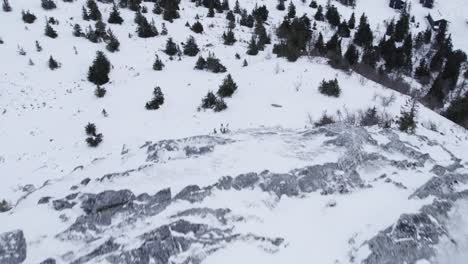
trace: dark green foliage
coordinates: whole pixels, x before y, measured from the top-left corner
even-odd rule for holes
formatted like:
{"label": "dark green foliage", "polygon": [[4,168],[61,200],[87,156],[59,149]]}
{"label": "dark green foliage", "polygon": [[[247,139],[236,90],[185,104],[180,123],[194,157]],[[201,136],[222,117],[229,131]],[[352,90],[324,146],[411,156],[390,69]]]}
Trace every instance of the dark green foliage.
{"label": "dark green foliage", "polygon": [[203,25],[198,21],[197,21],[191,26],[191,30],[196,33],[202,33],[204,29],[203,30]]}
{"label": "dark green foliage", "polygon": [[257,55],[259,51],[256,40],[254,36],[253,35],[250,41],[248,46],[246,54],[247,53],[249,55],[253,55],[253,56]]}
{"label": "dark green foliage", "polygon": [[327,7],[327,11],[326,12],[325,17],[331,26],[336,27],[340,24],[340,15],[336,7],[332,5]]}
{"label": "dark green foliage", "polygon": [[265,5],[264,5],[260,7],[256,7],[252,10],[252,14],[256,21],[258,21],[265,22],[268,18],[269,11],[268,10]]}
{"label": "dark green foliage", "polygon": [[235,5],[233,11],[234,13],[239,14],[241,13],[241,8],[238,0],[236,0]]}
{"label": "dark green foliage", "polygon": [[217,98],[213,92],[209,91],[207,94],[202,100],[201,108],[206,109],[212,109],[216,112],[219,112],[224,110],[228,107],[222,98]]}
{"label": "dark green foliage", "polygon": [[371,46],[373,42],[374,37],[369,25],[367,21],[367,17],[363,14],[360,19],[360,23],[354,38],[354,43],[358,45],[359,46]]}
{"label": "dark green foliage", "polygon": [[22,11],[22,18],[24,22],[30,24],[34,23],[37,18],[36,17],[36,16],[28,11]]}
{"label": "dark green foliage", "polygon": [[96,57],[92,64],[89,68],[88,75],[88,80],[93,83],[97,85],[102,85],[108,82],[109,80],[109,76],[111,66],[110,63],[106,57],[103,52],[99,51],[96,53]]}
{"label": "dark green foliage", "polygon": [[319,86],[319,92],[325,95],[333,97],[339,97],[341,93],[341,90],[338,83],[337,79],[333,79],[335,80],[331,80],[327,81],[323,80]]}
{"label": "dark green foliage", "polygon": [[57,32],[53,29],[49,22],[47,20],[45,30],[45,35],[51,38],[55,38],[54,39],[58,37],[58,36]]}
{"label": "dark green foliage", "polygon": [[325,112],[324,111],[320,119],[316,122],[313,124],[317,127],[323,126],[335,123],[336,122],[333,117],[334,116],[330,116]]}
{"label": "dark green foliage", "polygon": [[164,96],[160,88],[161,87],[155,87],[153,93],[153,97],[150,101],[146,103],[145,107],[149,110],[156,110],[160,108],[164,103]]}
{"label": "dark green foliage", "polygon": [[119,51],[120,43],[118,39],[116,37],[111,30],[110,28],[107,32],[107,36],[106,43],[107,41],[106,49],[111,52]]}
{"label": "dark green foliage", "polygon": [[442,107],[445,96],[445,83],[442,78],[440,73],[434,81],[429,91],[425,96],[423,100],[428,107],[433,109]]}
{"label": "dark green foliage", "polygon": [[338,26],[338,32],[339,36],[345,38],[349,38],[350,36],[350,30],[348,25],[345,20]]}
{"label": "dark green foliage", "polygon": [[52,0],[41,0],[41,5],[43,9],[48,10],[55,9],[56,7],[56,5],[54,1]]}
{"label": "dark green foliage", "polygon": [[348,25],[349,29],[354,29],[355,27],[355,16],[354,12],[353,12],[349,20],[348,21]]}
{"label": "dark green foliage", "polygon": [[151,25],[144,16],[141,16],[140,20],[139,18],[140,23],[138,25],[137,32],[139,37],[142,38],[148,38],[157,36],[159,33],[156,28],[153,21],[152,20]]}
{"label": "dark green foliage", "polygon": [[349,64],[349,65],[353,66],[354,65],[358,62],[359,58],[359,52],[355,46],[356,45],[350,44],[345,54],[344,55],[345,58]]}
{"label": "dark green foliage", "polygon": [[291,20],[285,18],[282,23],[277,30],[277,35],[280,40],[279,43],[274,45],[273,49],[273,53],[277,54],[278,57],[286,57],[290,61],[295,61],[302,55],[306,54],[307,45],[311,38],[310,20],[305,15],[300,18],[295,18]]}
{"label": "dark green foliage", "polygon": [[207,17],[212,18],[216,15],[215,14],[213,6],[211,6],[208,11],[207,16]]}
{"label": "dark green foliage", "polygon": [[168,34],[168,31],[166,26],[165,23],[162,23],[161,35],[164,36]]}
{"label": "dark green foliage", "polygon": [[291,19],[295,17],[296,15],[296,8],[292,1],[291,0],[288,6],[288,12],[287,17]]}
{"label": "dark green foliage", "polygon": [[94,0],[87,0],[88,15],[89,19],[96,21],[101,20],[102,16],[96,3]]}
{"label": "dark green foliage", "polygon": [[99,36],[93,28],[89,25],[87,30],[86,31],[85,37],[90,41],[94,43],[97,43],[101,41],[100,37]]}
{"label": "dark green foliage", "polygon": [[162,71],[165,66],[163,62],[160,60],[159,56],[156,55],[156,58],[154,63],[153,64],[153,70],[158,71]]}
{"label": "dark green foliage", "polygon": [[371,107],[373,108],[369,108],[363,113],[359,122],[360,126],[372,126],[376,125],[380,123],[380,119],[378,115],[376,107]]}
{"label": "dark green foliage", "polygon": [[40,45],[38,41],[35,41],[35,45],[36,49],[37,52],[41,52],[43,49],[41,45]]}
{"label": "dark green foliage", "polygon": [[424,43],[427,44],[431,43],[432,37],[432,32],[431,28],[427,28],[424,32]]}
{"label": "dark green foliage", "polygon": [[450,52],[447,57],[447,58],[442,74],[442,78],[447,81],[450,89],[451,89],[455,88],[456,84],[457,84],[461,69],[462,63],[466,62],[467,58],[467,56],[464,52],[460,50],[455,50],[457,51]]}
{"label": "dark green foliage", "polygon": [[310,4],[309,3],[309,7],[313,8],[317,8],[318,6],[317,1],[316,0],[312,0]]}
{"label": "dark green foliage", "polygon": [[206,69],[206,60],[201,56],[200,56],[197,61],[195,67],[195,69],[202,70]]}
{"label": "dark green foliage", "polygon": [[415,78],[419,80],[422,84],[428,84],[430,79],[430,71],[425,59],[422,59],[420,62],[419,66],[415,69],[415,73],[414,74]]}
{"label": "dark green foliage", "polygon": [[114,2],[113,7],[108,19],[108,23],[113,24],[122,24],[124,20],[123,19],[120,14],[119,10],[116,4]]}
{"label": "dark green foliage", "polygon": [[76,37],[82,37],[84,35],[82,31],[81,26],[79,24],[75,24],[73,28],[73,35]]}
{"label": "dark green foliage", "polygon": [[318,21],[324,21],[325,19],[325,17],[323,13],[323,8],[320,4],[317,9],[315,16],[314,14],[314,19]]}
{"label": "dark green foliage", "polygon": [[91,147],[97,147],[102,141],[103,135],[100,133],[94,136],[89,136],[91,137],[86,138],[86,143]]}
{"label": "dark green foliage", "polygon": [[468,128],[468,93],[458,98],[453,101],[452,102],[446,111],[445,110],[444,116],[450,120],[466,128]]}
{"label": "dark green foliage", "polygon": [[189,36],[184,47],[183,51],[184,55],[191,56],[196,56],[200,50],[199,49],[193,36]]}
{"label": "dark green foliage", "polygon": [[160,4],[163,9],[163,18],[164,20],[172,22],[175,19],[179,18],[180,16],[178,12],[179,8],[179,4],[180,0],[160,0],[161,4]]}
{"label": "dark green foliage", "polygon": [[159,15],[163,13],[163,10],[160,4],[160,1],[155,1],[155,2],[152,12],[155,14]]}
{"label": "dark green foliage", "polygon": [[166,43],[165,51],[164,51],[167,55],[172,56],[176,55],[178,51],[177,45],[174,42],[172,38],[168,38],[167,42]]}
{"label": "dark green foliage", "polygon": [[88,12],[84,6],[82,8],[82,16],[83,20],[88,21],[90,20],[88,13]]}
{"label": "dark green foliage", "polygon": [[52,70],[58,69],[60,67],[58,62],[51,56],[50,57],[48,63],[49,68]]}
{"label": "dark green foliage", "polygon": [[405,12],[403,12],[400,17],[395,26],[395,31],[393,35],[393,36],[395,39],[395,41],[400,42],[404,40],[406,36],[409,32],[409,14]]}
{"label": "dark green foliage", "polygon": [[326,53],[326,49],[322,33],[320,31],[319,36],[315,44],[314,45],[315,50],[319,55],[324,56]]}
{"label": "dark green foliage", "polygon": [[[129,9],[135,12],[140,10],[140,8],[141,0],[127,0],[127,5]],[[123,7],[122,4],[121,7]]]}
{"label": "dark green foliage", "polygon": [[431,60],[430,65],[430,70],[433,72],[440,71],[442,68],[444,61],[444,50],[441,48],[435,53]]}
{"label": "dark green foliage", "polygon": [[233,80],[230,74],[228,74],[225,79],[224,79],[217,92],[217,94],[221,97],[231,97],[233,93],[237,90],[237,85]]}
{"label": "dark green foliage", "polygon": [[196,64],[195,69],[199,69],[200,70],[204,69],[210,71],[214,73],[221,73],[226,72],[226,66],[222,65],[218,58],[216,58],[214,54],[210,53],[206,60],[202,57],[200,56],[197,61]]}
{"label": "dark green foliage", "polygon": [[285,3],[284,5],[285,0],[278,0],[278,2],[277,7],[276,5],[277,10],[284,11],[285,9]]}
{"label": "dark green foliage", "polygon": [[94,92],[96,97],[100,98],[104,97],[106,93],[106,89],[102,87],[98,86],[97,86],[95,90],[95,92]]}
{"label": "dark green foliage", "polygon": [[248,15],[246,10],[242,10],[241,17],[240,21],[239,22],[241,26],[245,26],[251,28],[254,26],[254,17],[251,15],[249,13]]}
{"label": "dark green foliage", "polygon": [[216,112],[220,112],[226,109],[227,109],[227,105],[223,99],[224,98],[217,98],[214,106],[213,109]]}
{"label": "dark green foliage", "polygon": [[400,116],[398,120],[399,129],[400,131],[412,134],[415,132],[417,125],[416,121],[417,109],[417,100],[414,98],[410,99],[408,99],[404,107],[402,108]]}
{"label": "dark green foliage", "polygon": [[227,45],[232,45],[237,41],[234,34],[232,30],[230,30],[226,33],[227,32],[224,32],[222,38],[223,36],[224,44]]}
{"label": "dark green foliage", "polygon": [[94,123],[88,123],[85,127],[85,131],[86,135],[91,136],[97,135],[96,134],[96,127]]}
{"label": "dark green foliage", "polygon": [[255,29],[254,31],[257,38],[257,43],[256,43],[259,50],[263,50],[267,44],[271,44],[271,40],[267,33],[266,29],[261,21],[257,21],[255,25]]}

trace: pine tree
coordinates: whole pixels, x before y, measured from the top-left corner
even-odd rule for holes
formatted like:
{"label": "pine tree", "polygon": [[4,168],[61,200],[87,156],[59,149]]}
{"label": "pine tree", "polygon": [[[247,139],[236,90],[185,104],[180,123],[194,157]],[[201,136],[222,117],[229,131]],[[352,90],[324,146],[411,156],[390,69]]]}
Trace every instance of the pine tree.
{"label": "pine tree", "polygon": [[92,64],[89,68],[88,75],[88,80],[93,83],[97,85],[102,85],[108,82],[109,80],[109,75],[111,67],[110,63],[104,53],[100,51],[96,52],[96,57]]}
{"label": "pine tree", "polygon": [[85,126],[85,131],[86,135],[91,136],[97,135],[96,134],[96,130],[97,132],[96,127],[94,123],[87,122],[89,123]]}
{"label": "pine tree", "polygon": [[116,4],[114,2],[113,7],[108,20],[108,23],[113,24],[122,24],[124,20],[123,19],[120,14],[119,10]]}
{"label": "pine tree", "polygon": [[317,11],[315,15],[314,14],[314,19],[318,21],[324,21],[325,19],[323,12],[323,8],[320,4],[317,9]]}
{"label": "pine tree", "polygon": [[354,43],[358,45],[359,46],[369,46],[373,44],[373,34],[367,21],[367,17],[363,14],[360,19],[360,23],[357,31],[354,38]]}
{"label": "pine tree", "polygon": [[56,7],[56,5],[54,1],[52,0],[41,0],[41,5],[43,9],[48,10],[55,9]]}
{"label": "pine tree", "polygon": [[439,108],[443,106],[443,102],[445,98],[444,85],[445,87],[441,74],[439,74],[434,81],[429,91],[425,96],[423,100],[427,106],[433,109],[435,108]]}
{"label": "pine tree", "polygon": [[96,3],[94,0],[87,0],[87,7],[89,11],[88,13],[89,19],[96,21],[101,20],[102,16]]}
{"label": "pine tree", "polygon": [[156,57],[155,61],[153,65],[153,70],[158,71],[162,71],[165,66],[163,62],[160,60],[159,56],[156,55]]}
{"label": "pine tree", "polygon": [[82,19],[86,21],[89,21],[90,20],[88,12],[84,6],[82,8]]}
{"label": "pine tree", "polygon": [[195,67],[195,69],[202,70],[204,70],[206,67],[206,60],[201,56],[200,56],[197,61]]}
{"label": "pine tree", "polygon": [[448,86],[451,90],[455,88],[459,78],[462,64],[467,61],[467,56],[463,51],[459,50],[455,51],[448,54],[447,59],[442,72],[442,78],[446,81],[447,81]]}
{"label": "pine tree", "polygon": [[228,32],[223,33],[223,38],[225,46],[226,45],[232,45],[237,41],[234,34],[232,30],[228,30]]}
{"label": "pine tree", "polygon": [[253,56],[257,55],[259,51],[256,40],[254,36],[252,36],[251,41],[249,43],[248,48],[246,53],[249,55],[253,55]]}
{"label": "pine tree", "polygon": [[54,39],[58,37],[58,34],[57,33],[52,27],[47,20],[45,30],[45,35],[49,37]]}
{"label": "pine tree", "polygon": [[310,4],[309,3],[309,7],[314,8],[314,9],[318,7],[317,1],[316,0],[312,0]]}
{"label": "pine tree", "polygon": [[220,86],[217,92],[217,94],[221,97],[231,97],[233,94],[237,89],[238,88],[236,83],[233,80],[231,75],[229,74],[228,74],[221,85]]}
{"label": "pine tree", "polygon": [[164,36],[168,34],[168,31],[165,23],[162,23],[161,35]]}
{"label": "pine tree", "polygon": [[338,34],[341,36],[339,37],[348,38],[350,37],[350,30],[348,25],[346,21],[343,21],[338,27]]}
{"label": "pine tree", "polygon": [[359,58],[359,53],[355,45],[351,44],[350,44],[344,56],[349,64],[349,65],[353,66],[354,65],[358,62]]}
{"label": "pine tree", "polygon": [[442,68],[444,61],[444,52],[443,48],[440,48],[435,54],[432,58],[430,64],[430,70],[433,72],[440,71]]}
{"label": "pine tree", "polygon": [[2,7],[4,12],[11,12],[12,10],[12,8],[8,0],[3,0],[3,4]]}
{"label": "pine tree", "polygon": [[216,104],[217,99],[215,95],[212,91],[209,91],[206,96],[202,99],[202,102],[201,107],[204,109],[213,109]]}
{"label": "pine tree", "polygon": [[172,38],[168,38],[167,43],[166,41],[165,53],[170,56],[173,56],[177,54],[178,50],[177,46],[174,42]]}
{"label": "pine tree", "polygon": [[197,21],[192,25],[191,30],[196,33],[202,33],[204,29],[203,30],[203,25],[198,21]]}
{"label": "pine tree", "polygon": [[327,6],[327,10],[325,16],[325,17],[331,26],[336,27],[340,24],[340,16],[338,11],[336,7],[332,5],[331,6]]}
{"label": "pine tree", "polygon": [[424,43],[427,44],[431,43],[432,39],[432,30],[429,28],[427,28],[424,32]]}
{"label": "pine tree", "polygon": [[323,55],[322,56],[326,54],[326,49],[322,33],[320,31],[317,41],[314,46],[315,50],[317,51],[319,55]]}
{"label": "pine tree", "polygon": [[238,0],[236,0],[234,10],[233,8],[234,13],[239,14],[241,13],[241,8]]}
{"label": "pine tree", "polygon": [[212,18],[216,15],[215,14],[214,10],[213,5],[211,5],[208,11],[207,16],[207,17]]}
{"label": "pine tree", "polygon": [[322,81],[318,88],[319,92],[325,95],[332,97],[339,97],[341,93],[341,90],[338,83],[337,79],[335,79],[333,80],[328,81],[322,80]]}
{"label": "pine tree", "polygon": [[152,11],[155,14],[159,15],[163,13],[163,10],[160,4],[160,1],[155,1],[154,7]]}
{"label": "pine tree", "polygon": [[414,98],[410,99],[408,99],[405,105],[401,110],[401,114],[398,121],[400,131],[412,134],[415,132],[417,125],[416,121],[417,109],[417,100]]}
{"label": "pine tree", "polygon": [[163,18],[164,20],[172,22],[175,19],[179,18],[180,16],[178,12],[179,8],[179,0],[165,0],[163,5],[164,10],[163,13]]}
{"label": "pine tree", "polygon": [[48,65],[51,70],[55,70],[55,69],[59,68],[59,64],[51,55],[48,62]]}
{"label": "pine tree", "polygon": [[149,110],[156,110],[160,108],[164,103],[164,95],[162,92],[160,87],[158,85],[156,88],[155,86],[153,93],[153,99],[146,103],[145,107]]}
{"label": "pine tree", "polygon": [[22,18],[24,22],[30,24],[34,23],[37,18],[36,17],[36,16],[28,11],[25,12],[23,9],[22,14]]}
{"label": "pine tree", "polygon": [[140,10],[140,8],[141,0],[127,0],[128,4],[128,8],[133,11],[135,12]]}
{"label": "pine tree", "polygon": [[190,56],[192,57],[197,55],[200,50],[199,49],[193,36],[189,36],[184,47],[183,51],[184,55]]}
{"label": "pine tree", "polygon": [[430,71],[427,64],[425,59],[423,58],[420,62],[419,66],[415,69],[415,73],[414,74],[415,78],[419,80],[422,84],[427,84],[429,83],[430,75]]}
{"label": "pine tree", "polygon": [[36,50],[37,52],[41,52],[43,49],[41,45],[40,45],[38,41],[35,41]]}
{"label": "pine tree", "polygon": [[395,26],[395,30],[394,35],[395,41],[400,42],[404,40],[406,36],[409,32],[409,14],[405,12],[403,12],[400,17]]}
{"label": "pine tree", "polygon": [[284,5],[285,0],[278,0],[278,2],[277,7],[276,5],[277,10],[284,11],[285,9],[285,3]]}
{"label": "pine tree", "polygon": [[107,32],[107,36],[108,36],[107,42],[106,49],[111,52],[119,51],[120,43],[118,39],[116,37],[111,30],[110,28]]}
{"label": "pine tree", "polygon": [[157,36],[159,33],[156,28],[153,20],[151,24],[150,24],[144,16],[142,16],[138,25],[137,31],[140,38],[148,38]]}
{"label": "pine tree", "polygon": [[468,93],[464,94],[466,95],[460,97],[453,100],[448,108],[444,113],[444,116],[448,119],[466,128],[468,128]]}
{"label": "pine tree", "polygon": [[292,19],[293,18],[296,16],[296,8],[292,1],[293,0],[291,0],[288,7],[288,12],[287,17]]}
{"label": "pine tree", "polygon": [[106,92],[107,92],[105,88],[101,87],[98,85],[96,88],[94,93],[96,97],[101,98],[105,96]]}
{"label": "pine tree", "polygon": [[75,24],[73,28],[73,35],[76,37],[80,37],[84,35],[82,31],[81,26],[79,24]]}
{"label": "pine tree", "polygon": [[353,12],[349,20],[348,21],[348,25],[349,29],[354,29],[355,27],[355,16],[354,12]]}

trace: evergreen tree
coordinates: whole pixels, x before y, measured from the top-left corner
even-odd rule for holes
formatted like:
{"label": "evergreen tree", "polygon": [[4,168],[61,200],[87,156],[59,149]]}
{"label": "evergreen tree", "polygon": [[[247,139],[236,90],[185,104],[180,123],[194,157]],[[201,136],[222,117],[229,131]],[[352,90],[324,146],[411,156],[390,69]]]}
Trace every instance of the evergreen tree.
{"label": "evergreen tree", "polygon": [[111,30],[110,28],[107,32],[107,36],[108,36],[107,42],[106,49],[111,52],[119,51],[120,43],[118,39],[116,37]]}
{"label": "evergreen tree", "polygon": [[436,48],[442,48],[445,44],[447,32],[447,24],[442,22],[440,26],[435,37],[435,42],[434,44]]}
{"label": "evergreen tree", "polygon": [[82,31],[81,26],[79,24],[75,24],[73,28],[73,35],[76,37],[82,37],[84,35]]}
{"label": "evergreen tree", "polygon": [[219,59],[215,57],[215,55],[211,53],[209,53],[209,55],[206,60],[206,69],[213,72],[214,73],[221,73],[226,72],[226,67],[223,65],[221,63]]}
{"label": "evergreen tree", "polygon": [[51,55],[48,62],[48,65],[51,70],[55,70],[55,69],[59,68],[59,64]]}
{"label": "evergreen tree", "polygon": [[177,54],[178,50],[177,46],[174,42],[172,38],[168,38],[167,43],[166,41],[165,53],[170,56],[173,56]]}
{"label": "evergreen tree", "polygon": [[160,1],[155,1],[155,2],[152,12],[155,14],[159,15],[163,13],[163,10],[160,4]]}
{"label": "evergreen tree", "polygon": [[34,23],[37,18],[36,17],[36,16],[28,11],[25,12],[23,9],[22,14],[22,18],[24,22],[30,24]]}
{"label": "evergreen tree", "polygon": [[357,31],[354,38],[354,43],[358,45],[359,46],[368,46],[372,45],[373,41],[373,34],[367,21],[367,17],[363,14],[360,19],[360,23]]}
{"label": "evergreen tree", "polygon": [[201,56],[200,56],[197,61],[195,67],[195,69],[202,70],[204,70],[206,68],[206,64],[207,64],[205,59]]}
{"label": "evergreen tree", "polygon": [[312,0],[310,4],[309,3],[309,7],[314,8],[314,9],[318,7],[317,1],[316,0]]}
{"label": "evergreen tree", "polygon": [[138,25],[137,32],[139,37],[142,38],[148,38],[157,36],[159,33],[156,28],[153,20],[151,24],[150,24],[144,16],[142,16]]}
{"label": "evergreen tree", "polygon": [[277,7],[276,5],[277,10],[284,11],[285,9],[285,3],[284,5],[285,0],[278,0],[278,2]]}
{"label": "evergreen tree", "polygon": [[35,41],[36,50],[37,52],[41,52],[43,49],[41,45],[40,45],[38,41]]}
{"label": "evergreen tree", "polygon": [[91,136],[97,135],[96,134],[96,127],[94,123],[90,123],[90,121],[85,127],[85,131],[86,135]]}
{"label": "evergreen tree", "polygon": [[163,6],[164,11],[163,12],[163,18],[164,20],[172,22],[175,19],[179,18],[180,16],[178,12],[179,8],[179,0],[164,0],[163,3],[164,3]]}
{"label": "evergreen tree", "polygon": [[231,75],[229,74],[228,74],[221,85],[220,86],[217,92],[217,94],[221,97],[231,97],[233,93],[238,89],[237,85],[233,80]]}
{"label": "evergreen tree", "polygon": [[153,97],[150,101],[146,103],[145,107],[149,110],[156,110],[160,108],[164,103],[164,95],[162,92],[160,87],[155,87],[153,93]]}
{"label": "evergreen tree", "polygon": [[165,23],[162,23],[162,27],[161,34],[162,35],[164,36],[168,34],[168,31],[166,26]]}
{"label": "evergreen tree", "polygon": [[45,30],[45,35],[49,37],[54,39],[58,37],[58,34],[57,33],[52,27],[47,20]]}
{"label": "evergreen tree", "polygon": [[234,34],[232,30],[228,30],[228,32],[223,33],[223,38],[225,46],[226,45],[232,45],[237,41]]}
{"label": "evergreen tree", "polygon": [[405,105],[401,110],[401,114],[398,121],[400,131],[412,134],[415,132],[417,125],[416,121],[417,109],[417,100],[414,98],[410,99],[408,99]]}
{"label": "evergreen tree", "polygon": [[444,116],[448,118],[450,120],[466,128],[468,128],[468,93],[465,94],[465,95],[458,98],[452,101],[452,102],[446,111],[445,110]]}
{"label": "evergreen tree", "polygon": [[201,107],[204,109],[213,109],[216,104],[217,99],[215,95],[212,91],[209,91],[206,96],[202,99],[202,102]]}
{"label": "evergreen tree", "polygon": [[[416,79],[420,80],[422,83],[427,84],[429,80],[428,79],[430,76],[430,71],[427,64],[425,59],[423,58],[420,62],[419,66],[416,69],[414,75]],[[426,81],[421,81],[423,80],[425,80]]]}
{"label": "evergreen tree", "polygon": [[260,7],[258,7],[256,6],[252,12],[252,14],[256,21],[263,23],[268,19],[269,12],[266,6],[264,5]]}
{"label": "evergreen tree", "polygon": [[327,6],[327,10],[325,16],[325,17],[330,24],[331,25],[334,27],[337,27],[340,23],[340,16],[338,11],[336,7],[332,5],[331,6]]}
{"label": "evergreen tree", "polygon": [[337,79],[336,79],[328,81],[322,80],[321,84],[319,86],[319,92],[325,95],[333,97],[339,97],[341,93],[341,90],[338,83]]}
{"label": "evergreen tree", "polygon": [[292,1],[293,0],[291,0],[288,7],[288,12],[287,17],[291,19],[295,17],[296,15],[296,8]]}
{"label": "evergreen tree", "polygon": [[111,67],[110,63],[104,53],[100,51],[96,52],[96,57],[92,64],[89,68],[88,75],[88,80],[93,83],[97,85],[102,85],[108,82],[109,80],[109,75]]}
{"label": "evergreen tree", "polygon": [[199,49],[193,36],[189,36],[184,47],[183,54],[189,56],[196,56],[200,50]]}
{"label": "evergreen tree", "polygon": [[452,52],[448,54],[446,62],[444,68],[442,72],[442,78],[447,81],[447,85],[448,85],[450,89],[454,89],[456,86],[460,74],[462,63],[466,62],[467,58],[467,56],[463,51],[459,50]]}
{"label": "evergreen tree", "polygon": [[252,36],[251,41],[249,43],[248,48],[246,53],[249,55],[253,55],[253,56],[257,55],[259,51],[256,40],[254,36]]}
{"label": "evergreen tree", "polygon": [[317,51],[319,55],[323,55],[322,56],[326,54],[326,49],[322,33],[320,31],[317,41],[314,46],[315,50]]}
{"label": "evergreen tree", "polygon": [[394,35],[395,41],[400,42],[404,40],[406,36],[409,32],[409,14],[405,12],[403,12],[400,17],[395,26],[395,30]]}
{"label": "evergreen tree", "polygon": [[435,108],[439,108],[443,106],[443,102],[445,97],[444,86],[444,82],[440,73],[434,81],[429,91],[423,99],[427,106],[433,109]]}
{"label": "evergreen tree", "polygon": [[390,23],[388,25],[386,31],[386,35],[389,36],[393,36],[395,31],[395,23],[393,19],[392,19]]}
{"label": "evergreen tree", "polygon": [[140,8],[141,0],[127,0],[128,4],[128,8],[133,11],[135,12],[140,10]]}
{"label": "evergreen tree", "polygon": [[349,29],[354,29],[355,27],[355,16],[354,12],[353,12],[349,20],[348,21],[348,25]]}
{"label": "evergreen tree", "polygon": [[101,20],[102,16],[96,3],[94,0],[87,0],[87,7],[89,11],[88,14],[89,19],[96,21]]}
{"label": "evergreen tree", "polygon": [[56,5],[54,1],[52,0],[41,0],[41,5],[43,9],[48,10],[55,9],[56,7]]}
{"label": "evergreen tree", "polygon": [[424,32],[424,43],[427,44],[431,43],[432,39],[432,30],[429,28],[427,28]]}
{"label": "evergreen tree", "polygon": [[234,9],[233,10],[234,13],[239,14],[241,13],[241,8],[238,0],[236,0]]}
{"label": "evergreen tree", "polygon": [[191,30],[196,33],[202,33],[204,29],[203,30],[203,25],[198,21],[197,21],[192,25]]}
{"label": "evergreen tree", "polygon": [[3,2],[2,7],[4,12],[11,12],[12,10],[12,8],[8,0],[3,0]]}
{"label": "evergreen tree", "polygon": [[113,7],[108,20],[108,23],[113,24],[122,24],[124,20],[123,19],[120,14],[120,13],[116,4],[114,2]]}
{"label": "evergreen tree", "polygon": [[317,9],[315,16],[314,14],[314,19],[318,21],[324,21],[325,19],[325,17],[323,13],[323,8],[320,4]]}
{"label": "evergreen tree", "polygon": [[433,72],[439,71],[441,70],[445,59],[444,56],[444,52],[443,48],[440,48],[434,55],[431,60],[430,65],[430,70]]}
{"label": "evergreen tree", "polygon": [[341,36],[339,37],[348,38],[350,37],[350,30],[348,24],[344,21],[338,26],[338,34]]}
{"label": "evergreen tree", "polygon": [[96,88],[94,93],[96,97],[101,98],[105,96],[106,92],[107,92],[105,88],[101,87],[98,85]]}
{"label": "evergreen tree", "polygon": [[163,62],[160,60],[159,56],[156,55],[156,57],[155,61],[153,65],[153,70],[158,71],[162,71],[165,66]]}
{"label": "evergreen tree", "polygon": [[207,17],[212,18],[216,15],[215,14],[213,6],[210,6],[209,10],[208,11]]}
{"label": "evergreen tree", "polygon": [[350,44],[344,56],[349,64],[349,65],[353,66],[354,65],[358,62],[359,58],[359,52],[355,46],[356,45]]}
{"label": "evergreen tree", "polygon": [[102,141],[103,135],[100,133],[94,136],[91,136],[87,138],[86,137],[86,141],[88,145],[88,146],[93,147],[97,147]]}

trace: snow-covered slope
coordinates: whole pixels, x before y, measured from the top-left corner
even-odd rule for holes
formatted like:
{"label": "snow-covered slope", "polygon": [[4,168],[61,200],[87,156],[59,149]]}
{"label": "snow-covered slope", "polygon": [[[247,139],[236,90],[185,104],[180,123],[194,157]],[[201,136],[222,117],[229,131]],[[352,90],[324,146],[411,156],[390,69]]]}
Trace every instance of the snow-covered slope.
{"label": "snow-covered slope", "polygon": [[[332,69],[323,59],[302,58],[293,64],[273,55],[271,45],[254,57],[244,54],[253,29],[237,26],[234,31],[238,40],[233,46],[222,45],[221,35],[227,28],[225,14],[216,14],[214,18],[206,18],[206,9],[185,0],[181,2],[180,18],[170,23],[149,12],[144,16],[154,19],[159,31],[164,21],[169,35],[146,39],[137,38],[133,11],[121,9],[124,25],[108,25],[121,42],[119,53],[106,52],[104,43],[95,44],[72,35],[72,26],[77,22],[84,28],[91,23],[81,19],[82,0],[71,3],[57,1],[58,9],[42,10],[39,0],[12,0],[12,12],[0,12],[0,91],[0,201],[5,200],[14,207],[0,217],[0,263],[19,263],[23,255],[26,263],[38,263],[52,257],[58,263],[282,263],[412,263],[424,259],[433,263],[463,263],[468,243],[466,225],[468,135],[464,130],[423,106],[419,106],[417,135],[408,135],[391,129],[354,127],[344,123],[346,114],[375,106],[390,116],[397,116],[407,97],[355,74]],[[168,36],[178,43],[185,42],[189,35],[194,35],[204,57],[212,51],[228,69],[226,75],[194,70],[197,56],[171,60],[163,51]],[[336,4],[343,17],[366,12],[375,30],[383,34],[385,22],[399,15],[388,7],[387,0],[359,0],[355,9]],[[463,12],[467,0],[452,0],[435,6],[449,20],[454,46],[467,52],[466,23]],[[98,50],[105,51],[113,67],[105,98],[94,97],[94,85],[86,80],[88,68]],[[229,109],[218,113],[197,110],[207,91],[216,91],[228,72],[239,86],[234,96],[226,100]],[[285,14],[275,9],[276,1],[241,0],[241,7],[251,10],[256,4],[267,6],[270,12],[267,28],[271,36]],[[339,80],[343,92],[339,98],[325,97],[316,89],[322,79]],[[84,127],[89,121],[96,124],[104,139],[97,149],[86,146]],[[160,86],[165,96],[165,104],[155,112],[144,108],[155,86]],[[342,123],[320,128],[311,128],[324,111],[341,118]],[[57,40],[44,36],[45,16],[59,19]],[[412,0],[412,12],[423,31],[428,10]],[[194,23],[197,13],[205,28],[204,34],[195,34],[184,23]],[[39,18],[33,25],[21,21],[21,10],[30,10]],[[300,1],[294,1],[298,14],[313,15],[316,11]],[[167,67],[160,73],[151,69],[157,53]],[[53,72],[46,66],[51,55],[62,65]],[[98,3],[106,20],[112,5]],[[213,130],[228,125],[231,131],[226,134],[214,134]],[[319,23],[318,27],[331,36],[326,23]],[[44,50],[36,52],[35,41],[39,41]],[[437,132],[424,128],[436,125]],[[25,55],[18,55],[18,49],[24,49]],[[150,11],[153,3],[144,2]],[[241,66],[244,58],[248,67]]]}

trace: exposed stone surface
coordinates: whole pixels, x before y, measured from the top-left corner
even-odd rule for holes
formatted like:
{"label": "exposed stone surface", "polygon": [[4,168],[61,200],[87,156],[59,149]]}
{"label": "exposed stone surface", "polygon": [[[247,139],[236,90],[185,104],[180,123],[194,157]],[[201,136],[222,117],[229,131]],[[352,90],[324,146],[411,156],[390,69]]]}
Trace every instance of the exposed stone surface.
{"label": "exposed stone surface", "polygon": [[3,233],[0,234],[0,263],[5,264],[17,264],[22,263],[26,258],[27,250],[27,246],[26,241],[23,234],[23,231],[19,230]]}

